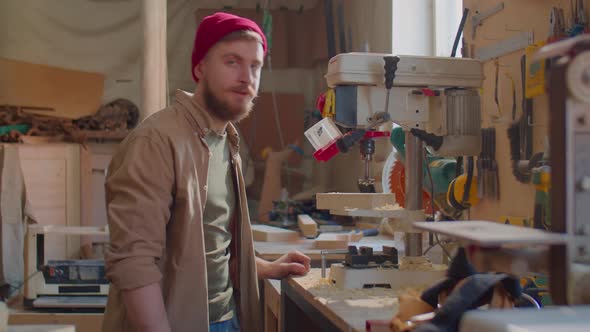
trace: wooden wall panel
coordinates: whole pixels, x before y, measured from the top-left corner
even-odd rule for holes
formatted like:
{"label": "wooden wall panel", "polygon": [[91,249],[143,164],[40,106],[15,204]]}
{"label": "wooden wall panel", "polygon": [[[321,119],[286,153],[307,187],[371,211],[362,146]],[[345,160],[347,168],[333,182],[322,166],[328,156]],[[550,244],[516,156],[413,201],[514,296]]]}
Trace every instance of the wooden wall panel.
{"label": "wooden wall panel", "polygon": [[[327,55],[325,26],[325,22],[323,12],[323,6],[321,3],[313,8],[304,10],[300,13],[292,10],[271,10],[272,20],[272,38],[271,59],[273,68],[279,68],[296,67],[301,68],[306,67],[310,67],[318,61],[328,61]],[[248,18],[256,22],[262,28],[263,11],[254,9],[200,9],[195,12],[195,19],[198,24],[204,17],[218,11],[223,11]]]}
{"label": "wooden wall panel", "polygon": [[[97,73],[92,73],[47,66],[0,58],[0,104],[7,104],[34,107],[49,107],[54,109],[52,115],[70,118],[76,118],[93,114],[99,109],[103,93],[104,75]],[[33,113],[47,114],[47,111]]]}
{"label": "wooden wall panel", "polygon": [[[494,100],[496,70],[495,59],[484,62],[484,71],[485,79],[482,91],[482,113],[483,127],[496,127],[496,158],[498,162],[500,186],[500,199],[496,201],[488,199],[481,200],[479,205],[471,209],[470,219],[498,220],[502,216],[526,217],[533,219],[534,191],[533,185],[519,183],[512,174],[510,162],[510,152],[507,129],[512,121],[511,111],[512,107],[512,90],[509,75],[516,81],[517,107],[516,116],[517,120],[522,112],[521,102],[522,96],[520,66],[520,58],[524,53],[524,49],[498,58],[499,70],[498,90],[500,107],[498,108]],[[472,39],[472,31],[469,19],[464,34],[470,55],[477,48],[486,47],[524,31],[533,31],[535,43],[548,38],[550,13],[552,6],[563,7],[568,25],[571,11],[570,1],[550,0],[545,1],[525,0],[515,0],[513,1],[503,1],[505,6],[504,10],[490,18],[477,28],[476,39]],[[543,152],[548,132],[548,97],[545,95],[534,98],[533,120],[533,153]],[[471,16],[476,10],[484,12],[502,1],[476,0],[464,0],[464,7],[469,8]],[[586,11],[590,5],[590,1],[585,0]]]}

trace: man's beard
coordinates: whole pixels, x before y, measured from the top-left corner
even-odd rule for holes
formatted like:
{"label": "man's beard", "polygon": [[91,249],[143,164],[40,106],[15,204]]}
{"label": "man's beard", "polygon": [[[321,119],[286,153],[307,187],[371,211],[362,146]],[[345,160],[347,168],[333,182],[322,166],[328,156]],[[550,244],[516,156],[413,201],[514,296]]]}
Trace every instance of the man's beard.
{"label": "man's beard", "polygon": [[210,112],[211,112],[222,121],[239,121],[247,117],[250,113],[254,104],[253,102],[254,98],[247,103],[236,107],[218,97],[211,89],[207,81],[203,79],[202,83],[203,85],[203,92],[205,105]]}

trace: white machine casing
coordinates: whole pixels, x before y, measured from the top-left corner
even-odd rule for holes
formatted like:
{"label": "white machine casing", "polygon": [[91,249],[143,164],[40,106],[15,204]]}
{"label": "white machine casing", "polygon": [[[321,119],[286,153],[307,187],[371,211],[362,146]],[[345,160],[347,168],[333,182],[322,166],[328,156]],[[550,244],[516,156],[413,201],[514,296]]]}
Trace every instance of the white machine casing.
{"label": "white machine casing", "polygon": [[[355,86],[353,106],[356,111],[356,119],[350,120],[352,124],[339,121],[337,101],[336,122],[339,126],[352,128],[365,127],[376,113],[387,111],[391,116],[392,121],[407,128],[417,128],[439,136],[444,136],[446,141],[439,151],[432,151],[439,156],[477,155],[481,147],[480,129],[481,121],[479,95],[477,89],[483,85],[483,68],[481,62],[472,59],[414,56],[400,56],[391,91],[388,109],[384,110],[387,91],[384,85],[384,57],[389,54],[367,53],[345,53],[337,55],[330,60],[326,79],[329,87],[335,88],[338,100],[338,87]],[[438,96],[429,95],[424,89],[429,89]]]}
{"label": "white machine casing", "polygon": [[[394,81],[394,86],[417,87],[448,87],[481,88],[483,81],[483,67],[480,61],[472,59],[399,55],[400,60],[397,65],[396,75]],[[338,85],[364,85],[384,87],[384,64],[383,57],[391,54],[354,52],[338,54],[329,61],[327,74],[325,76],[328,86],[332,88]]]}

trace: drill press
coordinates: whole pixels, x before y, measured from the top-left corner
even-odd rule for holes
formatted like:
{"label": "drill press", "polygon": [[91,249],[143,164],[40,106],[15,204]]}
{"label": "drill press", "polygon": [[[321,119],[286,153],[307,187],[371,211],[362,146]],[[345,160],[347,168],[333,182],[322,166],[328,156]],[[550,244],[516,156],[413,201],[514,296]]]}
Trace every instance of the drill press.
{"label": "drill press", "polygon": [[[307,131],[306,135],[316,149],[316,159],[326,161],[337,152],[347,152],[357,141],[365,164],[364,177],[359,180],[359,191],[364,192],[374,192],[374,180],[371,175],[371,163],[374,150],[374,128],[387,121],[392,121],[403,128],[405,133],[406,192],[405,197],[405,212],[402,217],[394,219],[399,230],[404,232],[405,258],[414,258],[419,261],[423,254],[423,234],[412,228],[412,222],[426,219],[422,207],[423,169],[423,151],[425,143],[430,146],[432,154],[443,156],[473,156],[480,152],[481,115],[478,89],[482,86],[483,76],[482,65],[478,60],[440,57],[398,56],[386,54],[358,53],[345,53],[336,56],[330,60],[326,79],[335,96],[333,118],[326,118]],[[346,134],[337,134],[319,144],[318,133],[328,132],[317,130],[322,126],[348,130]],[[329,149],[334,153],[329,158],[322,158]]]}

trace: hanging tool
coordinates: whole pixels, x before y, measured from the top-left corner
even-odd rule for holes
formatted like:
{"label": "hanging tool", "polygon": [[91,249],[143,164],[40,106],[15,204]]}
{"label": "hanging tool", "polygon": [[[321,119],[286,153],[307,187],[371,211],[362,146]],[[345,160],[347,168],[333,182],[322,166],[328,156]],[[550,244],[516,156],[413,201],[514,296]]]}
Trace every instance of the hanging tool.
{"label": "hanging tool", "polygon": [[584,0],[576,0],[575,8],[571,8],[574,15],[573,23],[567,33],[568,37],[573,37],[578,35],[584,33],[588,32],[587,24],[587,20],[584,7]]}
{"label": "hanging tool", "polygon": [[497,162],[495,158],[496,142],[496,135],[495,128],[482,128],[482,150],[477,162],[479,183],[478,184],[478,198],[491,198],[497,200],[499,199],[499,182]]}
{"label": "hanging tool", "polygon": [[551,179],[551,167],[546,164],[532,169],[532,181],[535,187],[534,218],[533,216],[534,224],[534,228],[550,230],[551,220],[551,199],[550,195]]}
{"label": "hanging tool", "polygon": [[524,183],[529,183],[531,179],[531,168],[535,165],[537,157],[532,156],[532,128],[530,124],[532,121],[532,98],[526,98],[526,72],[527,56],[523,55],[521,59],[521,72],[522,88],[524,92],[522,102],[523,112],[518,120],[513,122],[509,127],[507,133],[509,139],[512,164],[512,173],[519,182]]}
{"label": "hanging tool", "polygon": [[495,120],[497,120],[501,119],[503,115],[502,112],[501,106],[499,102],[499,61],[497,58],[494,62],[495,68],[495,79],[494,96],[494,100],[497,109],[498,115],[494,116]]}
{"label": "hanging tool", "polygon": [[512,94],[512,119],[514,122],[516,115],[516,108],[517,110],[516,103],[516,91],[515,82],[511,75],[508,73],[506,73],[506,77],[510,80],[511,84]]}
{"label": "hanging tool", "polygon": [[[533,153],[533,130],[532,126],[533,122],[533,98],[526,98],[524,93],[522,102],[523,116],[520,126],[520,135],[521,143],[520,147],[522,150],[521,159],[528,160],[532,157]],[[526,75],[525,70],[524,71],[527,62],[526,58],[526,54],[521,57],[521,75]],[[524,79],[522,85],[522,90],[526,89],[526,84]]]}
{"label": "hanging tool", "polygon": [[478,182],[478,178],[481,178],[481,174],[478,170],[478,177],[475,177],[473,173],[474,165],[474,158],[470,155],[467,159],[467,169],[466,173],[459,176],[452,180],[448,187],[446,197],[448,204],[459,211],[462,211],[474,206],[479,202],[478,191],[479,187]]}
{"label": "hanging tool", "polygon": [[491,167],[491,183],[492,189],[490,195],[492,199],[496,200],[500,200],[499,191],[499,181],[498,166],[497,161],[495,157],[496,151],[496,132],[495,128],[490,128],[491,152],[490,156],[491,162],[490,169]]}
{"label": "hanging tool", "polygon": [[476,32],[477,27],[482,24],[483,21],[504,9],[504,2],[502,2],[497,5],[491,9],[485,12],[481,13],[478,11],[476,11],[476,14],[472,16],[471,20],[472,30],[472,40],[475,40]]}
{"label": "hanging tool", "polygon": [[564,12],[562,8],[552,7],[550,15],[550,27],[549,32],[548,43],[559,41],[567,36],[566,32],[565,23]]}

